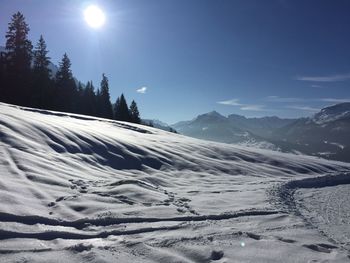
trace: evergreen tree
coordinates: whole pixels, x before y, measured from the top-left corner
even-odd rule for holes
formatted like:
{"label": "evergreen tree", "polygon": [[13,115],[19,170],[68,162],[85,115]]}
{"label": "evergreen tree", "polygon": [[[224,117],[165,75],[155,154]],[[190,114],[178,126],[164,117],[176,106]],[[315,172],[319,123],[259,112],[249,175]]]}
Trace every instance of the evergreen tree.
{"label": "evergreen tree", "polygon": [[130,118],[131,122],[139,124],[141,123],[140,113],[139,112],[136,102],[133,100],[130,105],[130,109],[129,110],[130,114]]}
{"label": "evergreen tree", "polygon": [[113,119],[113,113],[112,106],[110,100],[109,87],[108,78],[103,73],[99,93],[98,99],[99,109],[99,116],[105,118]]}
{"label": "evergreen tree", "polygon": [[34,50],[34,71],[38,71],[39,72],[46,77],[50,77],[51,71],[48,67],[50,63],[50,57],[47,56],[48,53],[47,46],[44,39],[42,35],[41,35],[37,44]]}
{"label": "evergreen tree", "polygon": [[113,106],[113,109],[114,119],[118,120],[119,118],[119,114],[118,114],[120,107],[120,97],[117,97],[116,101]]}
{"label": "evergreen tree", "polygon": [[0,52],[0,101],[6,102],[6,97],[4,93],[7,86],[7,82],[6,67],[6,62],[5,58],[6,54],[5,52]]}
{"label": "evergreen tree", "polygon": [[175,134],[179,133],[174,129],[171,127],[170,127],[169,131],[173,133],[177,133]]}
{"label": "evergreen tree", "polygon": [[115,119],[121,121],[131,121],[130,115],[127,103],[125,98],[123,94],[121,94],[120,98],[118,98],[115,104]]}
{"label": "evergreen tree", "polygon": [[87,82],[86,86],[83,92],[83,103],[82,110],[83,114],[93,116],[97,116],[97,110],[96,112],[97,103],[96,96],[92,82],[88,81],[90,82]]}
{"label": "evergreen tree", "polygon": [[32,49],[32,42],[28,39],[29,27],[25,20],[24,15],[18,12],[13,15],[6,34],[6,66],[8,74],[8,82],[3,91],[8,102],[27,106],[31,103],[28,100],[31,92],[30,87]]}
{"label": "evergreen tree", "polygon": [[76,107],[76,113],[81,114],[85,114],[84,105],[84,90],[85,90],[81,82],[79,81],[78,80],[77,90],[77,94],[75,103]]}
{"label": "evergreen tree", "polygon": [[52,82],[50,78],[51,74],[51,70],[49,68],[50,61],[50,57],[47,56],[48,52],[47,47],[42,35],[41,35],[39,40],[33,52],[34,56],[33,65],[33,77],[32,100],[32,106],[42,108],[49,108],[52,103],[52,98],[53,94],[52,87]]}
{"label": "evergreen tree", "polygon": [[66,53],[63,56],[62,60],[59,64],[59,69],[56,74],[55,85],[56,83],[55,96],[56,97],[55,108],[58,110],[69,112],[77,112],[77,107],[76,103],[77,97],[77,88],[70,67],[71,67],[71,63]]}

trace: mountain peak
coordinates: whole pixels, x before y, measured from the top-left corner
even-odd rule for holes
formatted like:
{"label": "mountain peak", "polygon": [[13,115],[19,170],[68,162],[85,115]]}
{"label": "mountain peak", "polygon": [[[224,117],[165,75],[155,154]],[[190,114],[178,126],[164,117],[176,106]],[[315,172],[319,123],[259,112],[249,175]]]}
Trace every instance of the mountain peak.
{"label": "mountain peak", "polygon": [[319,124],[323,124],[345,118],[350,118],[350,102],[343,102],[345,103],[341,103],[323,108],[320,112],[316,113],[312,119],[315,123]]}
{"label": "mountain peak", "polygon": [[198,115],[196,119],[194,120],[203,120],[203,119],[207,120],[211,119],[210,120],[224,119],[228,119],[227,118],[216,111],[215,110],[204,114]]}
{"label": "mountain peak", "polygon": [[225,117],[216,111],[214,110],[205,114],[202,115],[207,115],[215,117]]}
{"label": "mountain peak", "polygon": [[192,123],[190,124],[207,125],[210,123],[210,124],[226,122],[227,120],[227,118],[216,111],[212,111],[207,113],[199,115],[189,123]]}
{"label": "mountain peak", "polygon": [[340,112],[349,111],[350,109],[350,102],[345,102],[341,103],[330,106],[324,108],[320,111],[325,111]]}

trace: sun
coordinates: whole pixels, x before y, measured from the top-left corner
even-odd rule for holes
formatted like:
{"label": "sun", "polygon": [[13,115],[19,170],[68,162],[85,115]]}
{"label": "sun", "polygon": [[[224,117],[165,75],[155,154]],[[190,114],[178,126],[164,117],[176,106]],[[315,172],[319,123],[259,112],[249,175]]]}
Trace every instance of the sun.
{"label": "sun", "polygon": [[90,27],[95,28],[99,28],[104,25],[105,21],[105,15],[104,13],[98,6],[94,5],[89,5],[84,11],[84,16],[85,20]]}

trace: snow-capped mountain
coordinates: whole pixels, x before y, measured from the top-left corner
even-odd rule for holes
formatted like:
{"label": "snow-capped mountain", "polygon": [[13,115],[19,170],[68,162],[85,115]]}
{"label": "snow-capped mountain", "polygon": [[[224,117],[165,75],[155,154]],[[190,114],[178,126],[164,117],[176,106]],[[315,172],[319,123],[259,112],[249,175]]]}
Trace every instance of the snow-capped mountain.
{"label": "snow-capped mountain", "polygon": [[323,109],[312,117],[308,118],[292,119],[283,119],[276,117],[248,118],[238,115],[232,114],[227,117],[223,116],[216,112],[207,113],[199,116],[192,121],[180,122],[173,125],[176,130],[182,134],[197,138],[228,143],[238,143],[244,145],[256,147],[266,147],[270,149],[277,149],[286,152],[292,152],[301,153],[318,156],[326,158],[350,162],[350,103],[341,103]]}
{"label": "snow-capped mountain", "polygon": [[350,103],[342,103],[333,106],[327,107],[323,109],[310,118],[302,118],[296,121],[291,124],[274,131],[273,136],[274,140],[279,140],[279,146],[286,151],[293,149],[307,154],[319,156],[326,158],[350,162]]}
{"label": "snow-capped mountain", "polygon": [[327,107],[321,110],[319,113],[315,114],[311,121],[313,121],[318,124],[325,124],[344,119],[344,120],[349,119],[350,119],[350,102],[345,102],[347,103],[342,103]]}
{"label": "snow-capped mountain", "polygon": [[178,262],[347,262],[350,249],[349,202],[350,164],[311,157],[199,140],[146,126],[80,115],[21,107],[0,103],[0,262],[133,262],[137,263]]}
{"label": "snow-capped mountain", "polygon": [[172,125],[179,133],[196,138],[228,143],[241,143],[248,145],[252,143],[256,145],[262,142],[264,143],[260,145],[272,145],[269,143],[267,144],[265,137],[273,132],[273,130],[281,127],[294,121],[293,119],[281,119],[277,117],[249,118],[242,116],[233,114],[226,117],[215,111],[214,111],[197,116],[196,118],[190,121],[183,121]]}
{"label": "snow-capped mountain", "polygon": [[259,141],[258,137],[253,135],[248,131],[241,128],[231,123],[230,119],[214,111],[208,113],[200,115],[191,121],[180,122],[171,126],[174,128],[180,133],[189,136],[202,139],[221,142],[228,143],[236,143],[254,139],[255,141]]}

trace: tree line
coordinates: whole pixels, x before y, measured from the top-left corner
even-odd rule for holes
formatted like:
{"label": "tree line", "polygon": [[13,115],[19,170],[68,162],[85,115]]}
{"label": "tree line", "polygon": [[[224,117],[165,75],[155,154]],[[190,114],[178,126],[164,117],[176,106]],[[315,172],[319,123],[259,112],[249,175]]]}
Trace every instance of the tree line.
{"label": "tree line", "polygon": [[133,99],[129,108],[123,93],[117,99],[114,105],[110,103],[109,82],[107,76],[103,73],[100,87],[96,90],[91,80],[85,86],[74,79],[71,69],[71,62],[66,52],[60,61],[58,70],[55,75],[50,68],[50,59],[44,38],[41,35],[37,43],[34,48],[32,42],[28,39],[29,27],[25,21],[25,17],[19,11],[13,15],[8,27],[6,38],[5,52],[0,52],[0,101],[13,104],[30,107],[68,112],[137,123],[141,123],[140,114],[136,103]]}

